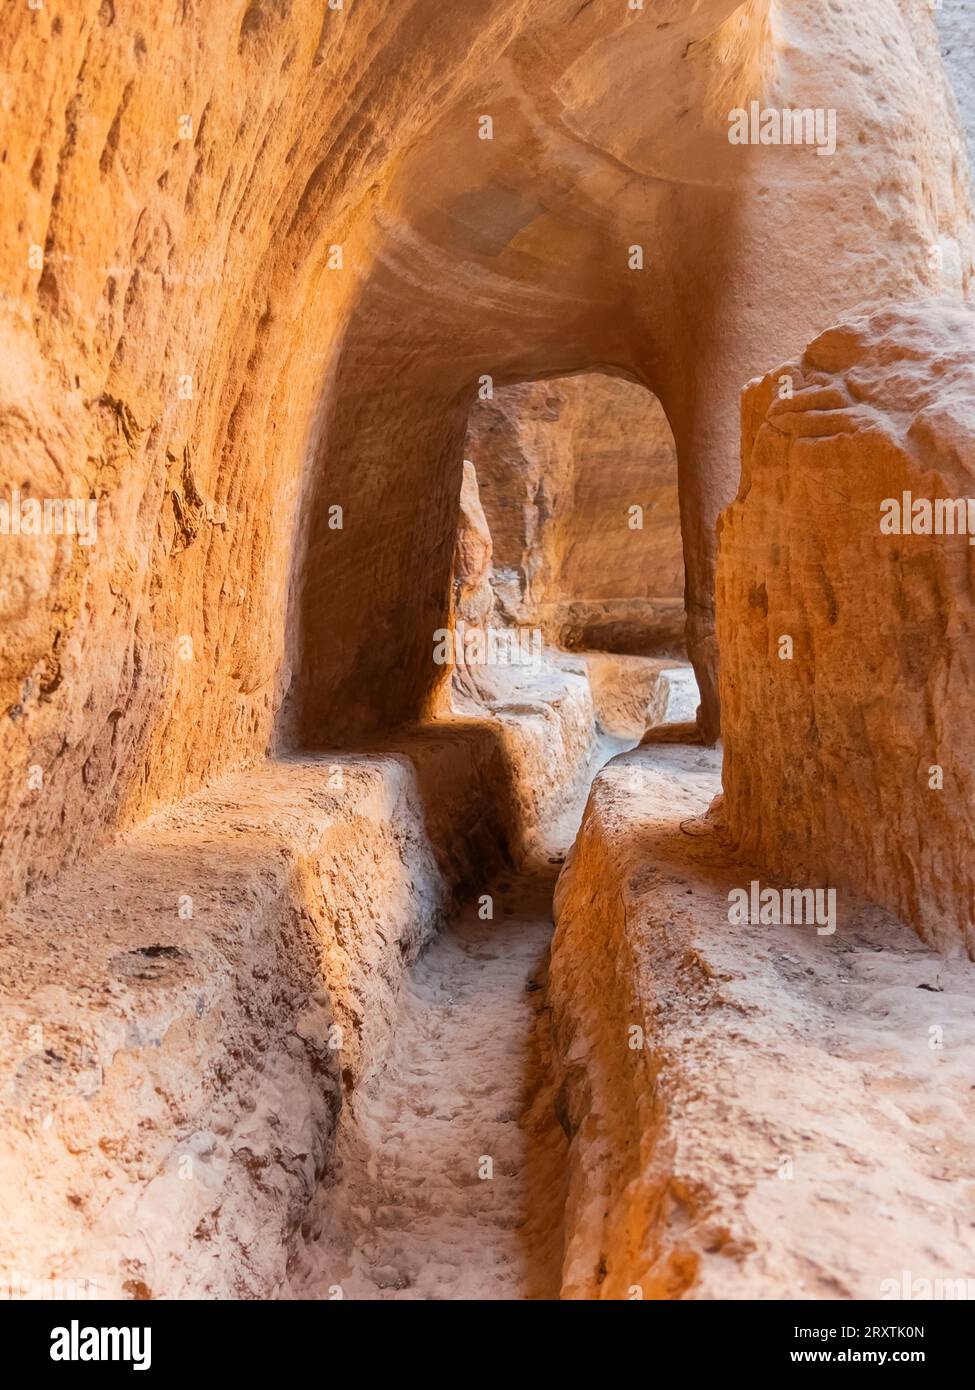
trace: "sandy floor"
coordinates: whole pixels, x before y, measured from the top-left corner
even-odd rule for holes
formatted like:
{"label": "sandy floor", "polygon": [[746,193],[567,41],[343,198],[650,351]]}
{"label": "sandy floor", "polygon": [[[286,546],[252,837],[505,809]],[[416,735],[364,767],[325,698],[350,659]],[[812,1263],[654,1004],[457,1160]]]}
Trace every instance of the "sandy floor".
{"label": "sandy floor", "polygon": [[[561,861],[577,829],[584,803],[580,800],[549,828],[525,869],[486,889],[493,899],[493,920],[480,920],[476,906],[463,913],[423,954],[407,977],[391,1052],[346,1106],[338,1142],[338,1180],[322,1189],[308,1223],[310,1239],[298,1258],[291,1289],[295,1297],[379,1299],[529,1299],[559,1296],[567,1148],[551,1090],[544,980],[552,929],[552,896]],[[625,743],[605,737],[592,766],[592,774]]]}
{"label": "sandy floor", "polygon": [[427,950],[406,984],[393,1047],[384,1067],[361,1089],[339,1141],[341,1181],[323,1192],[324,1235],[310,1250],[295,1292],[303,1296],[333,1297],[337,1285],[346,1297],[424,1299],[545,1297],[557,1294],[560,1244],[550,1238],[561,1224],[563,1140],[558,1124],[544,1123],[544,1059],[545,1015],[538,1011],[540,970],[544,969],[551,930],[551,880],[541,873],[497,888],[494,905],[504,920],[484,923],[469,911]]}

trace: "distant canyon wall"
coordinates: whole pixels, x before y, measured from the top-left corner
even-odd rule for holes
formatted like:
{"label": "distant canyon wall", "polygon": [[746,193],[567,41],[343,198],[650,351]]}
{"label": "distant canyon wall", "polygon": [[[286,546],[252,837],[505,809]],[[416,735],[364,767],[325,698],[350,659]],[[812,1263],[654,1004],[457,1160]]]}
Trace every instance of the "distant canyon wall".
{"label": "distant canyon wall", "polygon": [[525,627],[538,627],[554,645],[638,654],[680,654],[684,635],[683,570],[675,443],[663,410],[645,388],[623,380],[596,374],[499,388],[473,407],[464,452],[475,470],[480,502],[492,542],[491,583],[502,619]]}

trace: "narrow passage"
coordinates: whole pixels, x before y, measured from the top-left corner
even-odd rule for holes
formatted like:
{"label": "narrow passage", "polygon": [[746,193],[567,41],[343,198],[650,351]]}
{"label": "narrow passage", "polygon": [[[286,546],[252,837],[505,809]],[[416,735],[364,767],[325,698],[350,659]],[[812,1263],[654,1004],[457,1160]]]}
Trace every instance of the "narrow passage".
{"label": "narrow passage", "polygon": [[[346,1105],[338,1140],[336,1181],[320,1193],[321,1227],[305,1250],[292,1287],[298,1297],[366,1299],[531,1299],[559,1297],[566,1140],[558,1121],[550,1081],[548,1022],[544,985],[552,927],[552,897],[561,862],[577,830],[586,799],[582,796],[550,830],[535,858],[491,888],[494,920],[480,920],[476,905],[464,911],[424,952],[404,981],[398,1018],[388,1057]],[[632,743],[603,736],[585,790],[605,761]]]}

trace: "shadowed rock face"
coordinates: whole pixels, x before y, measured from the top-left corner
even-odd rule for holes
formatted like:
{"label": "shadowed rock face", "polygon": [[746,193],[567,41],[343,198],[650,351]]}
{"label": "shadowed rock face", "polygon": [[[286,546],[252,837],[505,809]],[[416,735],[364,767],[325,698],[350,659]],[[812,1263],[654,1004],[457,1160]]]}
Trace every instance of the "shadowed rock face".
{"label": "shadowed rock face", "polygon": [[[0,215],[3,483],[41,495],[98,499],[98,544],[82,548],[66,537],[3,545],[1,884],[17,892],[104,834],[284,741],[335,743],[425,713],[438,696],[429,638],[447,612],[466,421],[481,373],[501,383],[603,367],[645,383],[668,411],[680,460],[690,653],[699,671],[707,726],[714,732],[713,523],[737,485],[736,398],[742,381],[792,352],[861,297],[900,298],[968,277],[967,192],[954,170],[960,140],[936,94],[944,86],[932,21],[884,0],[847,10],[786,3],[664,0],[643,13],[553,0],[498,0],[478,7],[363,0],[315,20],[299,5],[79,4],[10,9],[0,38],[6,194]],[[840,114],[838,153],[729,145],[727,110],[753,96],[788,105],[821,105],[825,95]],[[929,253],[941,241],[944,271]]]}
{"label": "shadowed rock face", "polygon": [[473,409],[464,452],[476,470],[480,499],[493,544],[493,586],[507,620],[538,628],[556,645],[636,653],[680,652],[683,641],[683,573],[675,446],[660,404],[639,385],[605,376],[588,375],[503,388],[492,399],[479,400]]}
{"label": "shadowed rock face", "polygon": [[848,320],[815,340],[800,358],[750,386],[743,400],[743,485],[721,520],[718,603],[725,747],[725,811],[734,839],[745,853],[800,882],[825,881],[849,886],[914,923],[925,940],[944,950],[964,944],[975,957],[975,847],[971,819],[973,780],[968,750],[975,735],[972,716],[975,549],[975,315],[970,308],[935,302],[887,309]]}

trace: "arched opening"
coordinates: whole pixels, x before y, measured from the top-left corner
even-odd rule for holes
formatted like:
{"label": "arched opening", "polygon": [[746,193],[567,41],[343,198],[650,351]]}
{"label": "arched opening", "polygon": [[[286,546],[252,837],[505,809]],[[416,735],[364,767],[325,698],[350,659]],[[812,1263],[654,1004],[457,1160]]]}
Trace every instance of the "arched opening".
{"label": "arched opening", "polygon": [[472,407],[465,445],[465,467],[475,475],[465,486],[476,491],[491,536],[491,584],[496,612],[515,624],[540,627],[547,642],[569,650],[586,649],[637,655],[679,657],[684,655],[684,585],[676,446],[661,404],[642,385],[595,372],[485,390]]}
{"label": "arched opening", "polygon": [[690,724],[696,715],[696,690],[684,647],[684,576],[676,444],[661,403],[642,384],[600,371],[499,386],[484,376],[468,421],[452,597],[454,675],[453,708],[470,712],[481,700],[497,707],[504,690],[515,700],[531,682],[515,668],[552,666],[582,671],[591,688],[597,730],[633,744],[668,713]]}
{"label": "arched opening", "polygon": [[403,410],[358,433],[364,401],[337,391],[324,459],[317,473],[304,560],[296,592],[297,651],[286,728],[292,746],[323,747],[355,743],[446,712],[444,658],[436,659],[437,635],[448,623],[533,632],[548,650],[604,653],[621,659],[612,669],[633,678],[622,657],[674,662],[685,659],[684,569],[676,444],[663,406],[646,386],[614,370],[596,369],[511,382],[486,375],[439,402],[403,385],[397,399]]}

